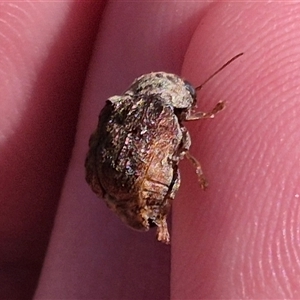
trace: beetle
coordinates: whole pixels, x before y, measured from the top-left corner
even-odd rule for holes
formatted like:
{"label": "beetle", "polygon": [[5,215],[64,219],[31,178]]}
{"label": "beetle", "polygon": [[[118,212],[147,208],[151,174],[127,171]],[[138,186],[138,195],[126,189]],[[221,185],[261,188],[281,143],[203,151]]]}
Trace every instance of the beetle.
{"label": "beetle", "polygon": [[154,72],[143,75],[136,79],[124,94],[110,97],[107,101],[99,116],[98,125],[95,131],[91,136],[89,142],[89,150],[85,161],[86,175],[86,181],[97,195],[104,198],[107,205],[112,210],[128,225],[136,230],[147,231],[151,227],[157,227],[157,240],[167,244],[171,243],[166,219],[173,201],[180,185],[179,161],[185,157],[191,161],[195,167],[201,188],[206,189],[207,183],[198,160],[189,153],[191,138],[183,122],[213,117],[224,108],[224,103],[220,102],[209,112],[195,112],[197,101],[197,90],[201,89],[205,83],[243,53],[240,53],[231,59],[201,85],[195,88],[187,81],[176,75],[164,72]]}

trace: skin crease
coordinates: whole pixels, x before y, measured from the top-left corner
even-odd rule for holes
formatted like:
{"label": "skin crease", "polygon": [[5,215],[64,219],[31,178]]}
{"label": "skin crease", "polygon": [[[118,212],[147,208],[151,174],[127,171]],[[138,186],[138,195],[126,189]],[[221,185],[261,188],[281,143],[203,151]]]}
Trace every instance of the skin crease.
{"label": "skin crease", "polygon": [[[36,289],[35,299],[169,299],[234,299],[299,298],[299,186],[299,75],[299,3],[160,3],[110,3],[101,16],[102,7],[89,3],[81,6],[71,2],[45,3],[23,4],[16,3],[17,19],[8,19],[13,8],[3,5],[2,18],[20,33],[13,36],[14,30],[4,31],[8,46],[1,49],[10,64],[6,64],[5,75],[1,80],[1,138],[0,149],[1,195],[0,202],[1,298],[28,299]],[[192,166],[186,161],[181,163],[182,185],[173,205],[172,216],[171,247],[156,243],[154,230],[143,234],[127,229],[91,191],[85,182],[83,165],[89,136],[96,125],[98,114],[107,97],[121,93],[139,74],[161,70],[181,74],[195,85],[202,82],[226,61],[239,52],[246,53],[220,73],[199,92],[198,109],[209,110],[220,100],[226,100],[227,108],[214,119],[187,123],[192,137],[192,154],[200,160],[210,185],[206,193],[199,189]],[[99,17],[101,21],[78,118],[77,114],[86,71],[93,39],[91,28],[98,28]],[[66,28],[76,28],[73,39],[67,40]],[[36,288],[37,278],[43,261],[43,270]],[[55,222],[48,247],[52,223]],[[75,137],[75,145],[71,154],[72,141]]]}

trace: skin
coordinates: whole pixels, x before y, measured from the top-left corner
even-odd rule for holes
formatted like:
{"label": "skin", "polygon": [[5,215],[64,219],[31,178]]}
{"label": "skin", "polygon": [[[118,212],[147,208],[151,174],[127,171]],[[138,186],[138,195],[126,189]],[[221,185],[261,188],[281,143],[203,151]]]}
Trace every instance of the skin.
{"label": "skin", "polygon": [[[16,3],[1,3],[1,44],[0,161],[0,258],[0,298],[19,299],[30,298],[35,293],[35,299],[94,299],[98,298],[117,299],[209,299],[224,298],[283,299],[300,297],[299,273],[299,180],[299,112],[299,20],[300,6],[296,3],[196,3],[192,2],[114,3],[108,4],[104,12],[102,2],[79,4],[73,2]],[[83,165],[89,136],[96,125],[98,114],[107,97],[123,92],[139,74],[160,70],[180,74],[197,86],[219,67],[239,52],[246,53],[206,84],[199,94],[198,108],[207,111],[222,99],[228,107],[213,120],[194,121],[187,124],[192,137],[191,153],[200,160],[210,186],[205,193],[198,187],[194,170],[188,161],[181,162],[182,185],[173,205],[172,216],[171,247],[155,242],[155,231],[140,234],[125,227],[91,191],[85,182]]]}

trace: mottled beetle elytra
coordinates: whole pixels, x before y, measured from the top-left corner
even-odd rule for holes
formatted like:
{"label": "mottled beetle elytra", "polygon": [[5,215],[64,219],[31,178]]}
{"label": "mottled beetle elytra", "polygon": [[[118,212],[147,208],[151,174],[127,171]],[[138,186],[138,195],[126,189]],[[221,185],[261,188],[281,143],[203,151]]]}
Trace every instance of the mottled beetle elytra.
{"label": "mottled beetle elytra", "polygon": [[194,112],[197,100],[197,90],[201,89],[203,85],[243,53],[239,53],[214,73],[202,84],[196,88],[176,75],[163,72],[155,72],[143,75],[136,79],[123,95],[110,97],[107,101],[99,116],[98,126],[89,141],[89,150],[85,161],[86,175],[86,180],[93,190],[99,197],[103,197],[108,207],[114,211],[126,224],[135,229],[145,231],[154,225],[157,226],[157,240],[169,245],[170,237],[166,220],[173,200],[180,185],[179,161],[185,157],[194,165],[199,182],[202,189],[207,188],[207,182],[203,174],[201,166],[197,159],[190,154],[191,138],[183,122],[213,117],[224,108],[224,103],[220,102],[209,112]]}

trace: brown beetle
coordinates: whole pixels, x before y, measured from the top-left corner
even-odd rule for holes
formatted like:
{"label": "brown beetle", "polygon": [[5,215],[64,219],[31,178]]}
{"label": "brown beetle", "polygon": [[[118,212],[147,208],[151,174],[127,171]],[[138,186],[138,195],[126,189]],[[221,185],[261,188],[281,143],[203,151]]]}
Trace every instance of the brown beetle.
{"label": "brown beetle", "polygon": [[[146,231],[153,226],[157,226],[157,239],[167,244],[171,241],[166,220],[172,202],[180,185],[180,176],[178,166],[180,159],[187,157],[195,165],[201,188],[205,189],[207,185],[199,163],[188,151],[191,144],[190,135],[182,122],[186,121],[211,118],[225,106],[220,101],[211,112],[206,113],[193,111],[196,104],[196,89],[176,75],[163,72],[156,72],[144,75],[135,80],[128,90],[123,95],[110,97],[101,112],[97,129],[92,135],[89,142],[89,151],[85,162],[87,182],[98,196],[104,198],[108,206],[127,224],[134,229]],[[212,77],[240,55],[241,53],[225,64],[198,88],[199,89]]]}

